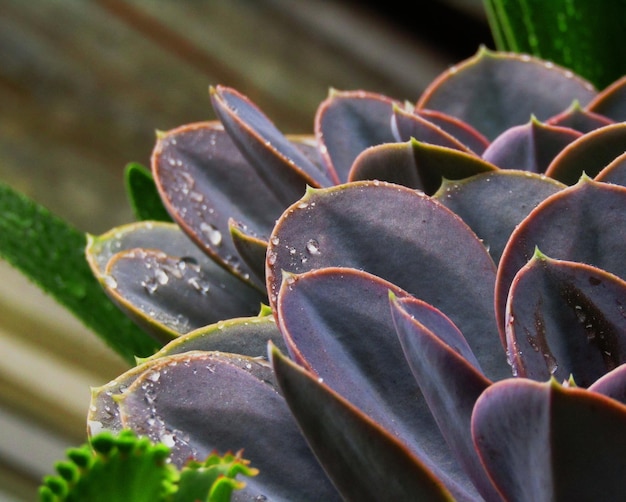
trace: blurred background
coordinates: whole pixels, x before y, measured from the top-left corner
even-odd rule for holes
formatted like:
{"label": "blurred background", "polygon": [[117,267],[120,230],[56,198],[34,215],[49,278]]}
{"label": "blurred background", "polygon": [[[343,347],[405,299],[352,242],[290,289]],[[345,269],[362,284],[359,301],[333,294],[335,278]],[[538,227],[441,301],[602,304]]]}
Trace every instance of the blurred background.
{"label": "blurred background", "polygon": [[[331,88],[367,90],[414,102],[429,82],[449,66],[474,54],[481,44],[494,48],[480,0],[422,0],[413,14],[393,0],[370,2],[321,0],[0,0],[0,181],[15,187],[85,232],[96,234],[134,219],[123,189],[123,169],[130,160],[148,165],[156,130],[166,130],[185,123],[215,118],[208,99],[208,85],[223,84],[234,87],[255,101],[282,131],[290,133],[312,133],[315,110]],[[85,419],[91,387],[104,384],[127,369],[126,364],[77,321],[6,264],[0,263],[0,502],[36,500],[36,487],[68,447],[82,444],[86,440]]]}

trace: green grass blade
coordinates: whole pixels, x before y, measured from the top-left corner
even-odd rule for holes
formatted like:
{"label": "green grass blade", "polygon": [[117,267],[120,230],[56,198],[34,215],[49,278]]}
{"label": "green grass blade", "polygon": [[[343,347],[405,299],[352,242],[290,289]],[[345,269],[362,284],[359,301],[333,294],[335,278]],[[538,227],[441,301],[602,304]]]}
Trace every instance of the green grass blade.
{"label": "green grass blade", "polygon": [[152,175],[149,169],[138,163],[130,163],[126,166],[125,173],[125,183],[127,195],[135,216],[138,220],[173,221],[163,204],[157,189]]}
{"label": "green grass blade", "polygon": [[53,297],[97,334],[129,363],[134,363],[134,356],[147,356],[154,352],[157,343],[136,326],[113,305],[92,273],[85,258],[86,235],[54,215],[48,210],[5,184],[0,183],[0,257],[18,269],[32,281]]}
{"label": "green grass blade", "polygon": [[605,87],[626,73],[626,60],[623,56],[623,48],[626,44],[626,17],[624,13],[625,4],[621,1],[609,2],[599,2],[594,0],[484,0],[484,6],[494,39],[499,50],[529,53],[567,67],[592,82],[600,89]]}

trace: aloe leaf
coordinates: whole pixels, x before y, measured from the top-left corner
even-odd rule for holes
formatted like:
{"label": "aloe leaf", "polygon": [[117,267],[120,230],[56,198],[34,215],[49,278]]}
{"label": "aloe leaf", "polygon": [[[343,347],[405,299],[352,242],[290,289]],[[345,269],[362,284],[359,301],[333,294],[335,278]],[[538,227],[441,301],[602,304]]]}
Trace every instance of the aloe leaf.
{"label": "aloe leaf", "polygon": [[142,366],[146,370],[135,375],[134,381],[115,397],[122,426],[156,441],[163,442],[171,448],[171,460],[179,468],[191,459],[198,460],[205,458],[212,452],[230,452],[243,450],[247,459],[259,470],[259,475],[249,479],[240,493],[249,500],[255,497],[265,497],[270,500],[338,500],[338,496],[302,436],[283,398],[274,386],[272,371],[266,361],[235,354],[199,351],[192,351],[154,359]]}
{"label": "aloe leaf", "polygon": [[626,227],[626,187],[594,181],[584,175],[577,184],[550,196],[536,207],[519,225],[512,234],[502,254],[496,284],[496,310],[500,326],[504,337],[505,307],[510,288],[515,275],[533,256],[537,247],[546,255],[554,259],[585,263],[599,268],[626,280],[626,264],[618,250],[624,248],[625,234],[620,230]]}
{"label": "aloe leaf", "polygon": [[626,442],[626,406],[602,395],[578,388],[561,386],[554,379],[549,382],[540,383],[518,377],[495,383],[486,390],[477,401],[472,420],[472,430],[477,449],[496,486],[506,500],[620,500],[626,491],[626,465],[622,460]]}
{"label": "aloe leaf", "polygon": [[90,328],[127,361],[132,363],[135,356],[145,356],[153,353],[157,345],[148,335],[140,330],[115,307],[103,292],[85,259],[86,235],[38,204],[4,184],[0,184],[0,256],[19,270],[71,312]]}
{"label": "aloe leaf", "polygon": [[271,359],[278,382],[291,410],[315,453],[325,466],[332,480],[346,500],[418,500],[441,501],[464,500],[461,498],[454,498],[437,477],[405,448],[395,437],[310,374],[287,359],[276,348],[271,347]]}
{"label": "aloe leaf", "polygon": [[626,67],[621,49],[626,41],[623,36],[626,30],[623,13],[623,5],[618,2],[610,2],[600,8],[597,2],[592,0],[554,0],[547,2],[540,0],[484,0],[484,4],[497,48],[501,50],[529,53],[564,66],[593,82],[601,89],[626,73]]}
{"label": "aloe leaf", "polygon": [[508,349],[512,366],[518,375],[540,381],[548,380],[552,374],[558,381],[566,381],[571,375],[578,386],[587,387],[597,379],[626,361],[626,323],[624,299],[626,295],[626,282],[600,269],[585,264],[551,259],[537,250],[530,262],[518,272],[508,295],[506,328]]}
{"label": "aloe leaf", "polygon": [[288,209],[279,220],[269,241],[267,259],[267,279],[270,305],[274,305],[282,280],[282,271],[299,273],[318,268],[336,266],[360,269],[383,278],[438,308],[452,319],[466,337],[483,336],[487,339],[497,332],[493,307],[493,288],[495,277],[495,266],[487,251],[475,234],[458,216],[438,202],[419,192],[399,185],[373,181],[360,181],[323,189],[309,189],[304,197]]}
{"label": "aloe leaf", "polygon": [[335,183],[341,183],[347,181],[349,171],[355,159],[362,151],[371,146],[398,141],[392,131],[391,121],[394,107],[401,106],[399,102],[379,94],[361,91],[339,91],[332,89],[327,99],[322,102],[318,108],[315,120],[315,132],[324,159],[330,170],[335,173]]}
{"label": "aloe leaf", "polygon": [[430,195],[434,193],[440,186],[443,178],[448,179],[460,179],[486,171],[496,171],[497,167],[472,153],[442,146],[420,142],[414,139],[404,143],[390,143],[371,147],[364,151],[356,158],[349,174],[349,181],[368,180],[380,180],[399,184],[421,190]]}
{"label": "aloe leaf", "polygon": [[434,195],[437,200],[460,216],[484,243],[495,263],[499,263],[502,252],[511,234],[519,223],[541,202],[549,196],[565,188],[563,184],[542,175],[516,170],[500,170],[481,174],[457,181],[446,180]]}
{"label": "aloe leaf", "polygon": [[[412,298],[399,298],[390,293],[391,309],[395,327],[404,352],[413,374],[450,448],[485,500],[497,500],[498,496],[479,460],[471,436],[471,415],[476,401],[480,395],[492,382],[484,376],[477,360],[463,336],[453,324],[440,312],[429,305]],[[499,357],[505,357],[503,351]]]}
{"label": "aloe leaf", "polygon": [[544,61],[530,57],[507,53],[497,53],[481,47],[475,55],[445,72],[430,85],[421,96],[416,106],[416,110],[427,109],[438,110],[453,116],[467,123],[491,140],[511,127],[527,123],[533,114],[542,122],[561,112],[577,100],[584,106],[598,94],[589,82],[572,75],[571,71],[556,65],[546,65]]}
{"label": "aloe leaf", "polygon": [[127,194],[131,206],[135,215],[138,220],[146,220],[172,222],[172,218],[165,208],[159,194],[152,175],[149,169],[138,163],[130,163],[126,166],[125,173],[125,182]]}

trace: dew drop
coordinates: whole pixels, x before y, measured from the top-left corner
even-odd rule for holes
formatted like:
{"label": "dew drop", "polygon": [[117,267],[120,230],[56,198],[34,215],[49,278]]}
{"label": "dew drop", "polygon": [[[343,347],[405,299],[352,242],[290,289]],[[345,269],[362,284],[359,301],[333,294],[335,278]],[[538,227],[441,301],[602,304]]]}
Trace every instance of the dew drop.
{"label": "dew drop", "polygon": [[200,229],[208,238],[210,243],[216,246],[220,246],[222,242],[222,235],[220,231],[214,226],[203,221],[200,225]]}
{"label": "dew drop", "polygon": [[306,244],[306,249],[308,253],[314,256],[320,255],[321,253],[318,241],[314,239],[310,239]]}

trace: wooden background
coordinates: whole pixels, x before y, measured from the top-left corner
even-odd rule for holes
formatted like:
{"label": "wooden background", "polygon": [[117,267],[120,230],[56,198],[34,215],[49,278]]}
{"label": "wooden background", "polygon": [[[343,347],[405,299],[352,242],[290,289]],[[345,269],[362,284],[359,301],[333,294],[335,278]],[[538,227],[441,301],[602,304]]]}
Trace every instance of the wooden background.
{"label": "wooden background", "polygon": [[[369,4],[324,0],[91,0],[0,0],[0,181],[11,184],[84,231],[97,234],[133,218],[123,190],[122,171],[129,160],[148,164],[156,130],[166,130],[188,122],[213,118],[207,91],[210,84],[230,85],[252,98],[284,132],[311,133],[316,106],[332,87],[340,89],[364,89],[415,102],[425,85],[446,67],[476,52],[479,43],[491,44],[480,0],[424,0],[421,12],[410,18],[392,1]],[[100,386],[126,369],[126,365],[91,333],[5,263],[0,262],[0,500],[36,500],[36,487],[67,448],[85,441],[85,418],[90,386]]]}

